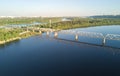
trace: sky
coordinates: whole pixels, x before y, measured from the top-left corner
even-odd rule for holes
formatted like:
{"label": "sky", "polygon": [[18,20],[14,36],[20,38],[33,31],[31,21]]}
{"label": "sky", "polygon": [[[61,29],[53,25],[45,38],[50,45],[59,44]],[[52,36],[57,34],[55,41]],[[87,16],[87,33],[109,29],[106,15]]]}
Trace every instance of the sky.
{"label": "sky", "polygon": [[113,15],[120,14],[120,0],[0,0],[0,16],[83,16],[100,15]]}

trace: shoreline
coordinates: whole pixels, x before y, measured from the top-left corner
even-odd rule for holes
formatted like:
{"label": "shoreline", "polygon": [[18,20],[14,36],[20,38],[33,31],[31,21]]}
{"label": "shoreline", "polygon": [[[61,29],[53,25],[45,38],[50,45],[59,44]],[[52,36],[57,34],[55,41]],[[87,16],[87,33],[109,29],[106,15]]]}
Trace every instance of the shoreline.
{"label": "shoreline", "polygon": [[2,45],[6,43],[12,42],[13,41],[22,39],[30,37],[34,35],[39,34],[37,33],[28,31],[24,31],[26,32],[19,33],[19,36],[14,38],[11,38],[6,40],[0,41],[0,45]]}
{"label": "shoreline", "polygon": [[22,38],[20,37],[14,37],[16,38],[11,38],[7,40],[1,41],[0,40],[0,45],[11,42],[16,40],[20,40]]}
{"label": "shoreline", "polygon": [[[0,41],[0,45],[2,45],[6,43],[12,42],[13,41],[22,39],[30,37],[38,34],[43,34],[41,33],[33,32],[29,31],[25,31],[18,34],[20,35],[14,38],[11,38],[7,40]],[[86,28],[84,27],[77,27],[75,28],[60,29],[52,29],[57,31],[64,30],[74,29],[81,28]],[[98,27],[96,26],[87,26],[90,27]],[[118,25],[117,25],[115,26],[120,26]],[[105,25],[104,24],[104,26],[105,26]]]}

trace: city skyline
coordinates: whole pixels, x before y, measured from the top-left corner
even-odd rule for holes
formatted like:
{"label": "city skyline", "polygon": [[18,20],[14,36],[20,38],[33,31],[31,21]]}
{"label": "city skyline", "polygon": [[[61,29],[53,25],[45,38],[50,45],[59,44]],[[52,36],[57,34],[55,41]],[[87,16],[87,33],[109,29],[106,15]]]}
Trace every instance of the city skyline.
{"label": "city skyline", "polygon": [[1,6],[0,9],[0,16],[84,16],[101,15],[119,15],[120,13],[120,4],[119,6],[120,1],[116,0],[98,0],[100,1],[96,0],[25,0],[27,1],[23,0],[1,0],[0,5]]}

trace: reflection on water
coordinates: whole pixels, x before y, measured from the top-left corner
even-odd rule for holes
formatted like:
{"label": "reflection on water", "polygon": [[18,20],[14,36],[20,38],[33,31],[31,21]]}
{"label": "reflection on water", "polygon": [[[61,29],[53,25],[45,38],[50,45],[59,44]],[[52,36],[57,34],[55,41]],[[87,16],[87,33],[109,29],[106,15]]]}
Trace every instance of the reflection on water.
{"label": "reflection on water", "polygon": [[[72,30],[77,32],[78,31],[83,31],[86,36],[86,33],[85,32],[102,33],[104,37],[108,34],[112,34],[119,35],[119,36],[119,37],[117,36],[116,37],[117,38],[119,38],[120,37],[120,26],[119,25],[113,26],[115,25],[111,26],[102,26],[92,27],[84,28],[72,29],[68,31],[72,31]],[[79,42],[83,42],[99,45],[103,45],[103,38],[92,38],[88,36],[89,37],[85,36],[79,36],[78,39]],[[120,48],[119,43],[120,45],[120,40],[108,40],[107,38],[106,41],[105,46],[116,47],[116,48]],[[75,35],[65,34],[61,33],[63,34],[59,33],[59,38],[71,40],[75,40]],[[108,39],[115,38],[116,36],[112,36]]]}
{"label": "reflection on water", "polygon": [[[0,47],[0,76],[72,76],[92,76],[90,75],[99,76],[119,76],[120,74],[120,65],[119,67],[120,61],[120,49],[111,48],[109,47],[97,46],[86,43],[83,43],[72,41],[71,42],[72,38],[72,37],[64,35],[63,34],[63,38],[67,38],[71,39],[71,40],[59,39],[53,38],[52,33],[50,36],[46,36],[45,32],[44,34],[35,36],[17,41]],[[99,41],[99,39],[97,43],[101,43]],[[83,40],[85,39],[84,37]]]}

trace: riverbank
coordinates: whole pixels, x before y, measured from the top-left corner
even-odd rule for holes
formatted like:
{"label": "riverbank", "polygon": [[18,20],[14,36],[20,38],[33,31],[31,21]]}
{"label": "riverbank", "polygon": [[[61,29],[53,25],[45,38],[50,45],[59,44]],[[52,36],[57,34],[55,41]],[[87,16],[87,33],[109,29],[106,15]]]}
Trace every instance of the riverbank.
{"label": "riverbank", "polygon": [[[28,30],[25,30],[25,29],[20,29],[18,28],[18,29],[12,29],[8,31],[7,29],[2,29],[2,30],[0,30],[0,35],[1,37],[0,37],[0,44],[4,44],[8,42],[10,42],[16,40],[18,38],[18,39],[27,38],[35,35],[42,34],[43,33],[43,31],[46,31],[47,32],[59,31],[58,29],[56,30],[56,29],[51,29],[51,28],[39,28],[39,27],[37,27],[33,29],[28,29]],[[17,37],[17,38],[16,37]],[[18,37],[19,37],[19,38]]]}
{"label": "riverbank", "polygon": [[10,42],[21,39],[21,37],[14,37],[16,38],[11,38],[7,40],[1,41],[0,40],[0,45],[3,44]]}
{"label": "riverbank", "polygon": [[33,36],[39,34],[39,33],[27,31],[19,33],[19,36],[14,38],[11,38],[6,40],[0,41],[0,45],[11,42],[17,40],[24,39],[22,38],[27,38],[31,36]]}

